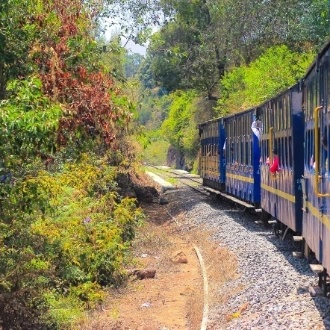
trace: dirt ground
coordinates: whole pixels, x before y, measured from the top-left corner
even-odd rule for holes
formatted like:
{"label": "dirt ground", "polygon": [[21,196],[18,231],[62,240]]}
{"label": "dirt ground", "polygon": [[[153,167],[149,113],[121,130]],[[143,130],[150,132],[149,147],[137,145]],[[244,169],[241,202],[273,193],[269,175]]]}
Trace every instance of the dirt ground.
{"label": "dirt ground", "polygon": [[[227,297],[217,295],[217,289],[230,278],[234,276],[237,266],[235,258],[224,249],[209,241],[210,234],[207,230],[190,228],[188,232],[184,223],[185,217],[180,208],[177,197],[172,193],[173,202],[178,207],[175,212],[175,217],[171,214],[172,210],[168,206],[155,203],[141,205],[147,217],[145,225],[139,229],[136,241],[133,247],[136,258],[134,268],[142,272],[148,270],[155,271],[155,277],[140,279],[135,275],[131,275],[127,287],[111,291],[107,300],[99,311],[94,312],[79,329],[84,330],[101,330],[194,330],[200,329],[203,317],[204,297],[203,275],[200,262],[196,252],[196,248],[200,253],[205,264],[205,272],[209,287],[207,300],[210,305],[224,301]],[[216,268],[223,259],[227,261],[222,274]]]}

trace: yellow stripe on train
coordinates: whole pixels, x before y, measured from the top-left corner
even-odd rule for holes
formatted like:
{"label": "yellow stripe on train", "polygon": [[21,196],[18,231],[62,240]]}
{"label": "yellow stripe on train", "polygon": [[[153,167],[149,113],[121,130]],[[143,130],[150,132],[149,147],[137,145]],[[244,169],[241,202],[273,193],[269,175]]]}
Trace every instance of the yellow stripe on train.
{"label": "yellow stripe on train", "polygon": [[293,203],[295,203],[295,196],[293,195],[291,195],[273,187],[267,185],[263,183],[261,183],[261,188],[268,191],[285,199]]}
{"label": "yellow stripe on train", "polygon": [[315,217],[321,222],[329,229],[330,229],[330,220],[328,216],[321,213],[318,209],[314,207],[312,203],[308,201],[303,201],[304,206],[309,210],[314,217]]}
{"label": "yellow stripe on train", "polygon": [[233,179],[247,182],[252,183],[254,183],[254,181],[253,177],[247,177],[239,175],[228,173],[226,173],[226,177],[228,178],[232,178]]}

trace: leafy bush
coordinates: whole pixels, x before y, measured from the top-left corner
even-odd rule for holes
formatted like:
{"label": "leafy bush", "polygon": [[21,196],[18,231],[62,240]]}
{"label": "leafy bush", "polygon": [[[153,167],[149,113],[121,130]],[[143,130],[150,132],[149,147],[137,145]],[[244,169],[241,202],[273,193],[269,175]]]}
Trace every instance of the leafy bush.
{"label": "leafy bush", "polygon": [[303,54],[290,51],[287,46],[283,46],[271,47],[262,55],[248,66],[241,66],[233,69],[225,74],[221,82],[221,97],[218,102],[217,111],[218,117],[226,114],[240,111],[259,104],[263,102],[269,98],[274,96],[284,89],[289,87],[296,83],[304,74],[314,57],[313,52],[303,53]]}
{"label": "leafy bush", "polygon": [[[62,328],[67,324],[74,323],[83,309],[93,307],[103,299],[104,295],[101,287],[120,284],[124,277],[124,267],[131,242],[134,237],[134,230],[143,218],[142,212],[137,208],[134,200],[119,196],[115,188],[116,169],[105,165],[98,165],[87,157],[83,157],[82,163],[65,164],[61,173],[51,174],[44,171],[35,176],[14,183],[10,189],[10,193],[6,199],[1,201],[2,217],[0,221],[1,233],[0,240],[2,244],[0,250],[0,295],[9,297],[24,296],[13,310],[8,307],[10,302],[0,301],[0,315],[11,320],[11,326],[16,325],[12,317],[15,310],[29,310],[27,318],[21,313],[17,320],[17,324],[27,322],[33,313],[39,314],[42,320],[52,326],[57,325]],[[33,304],[38,300],[39,305]]]}

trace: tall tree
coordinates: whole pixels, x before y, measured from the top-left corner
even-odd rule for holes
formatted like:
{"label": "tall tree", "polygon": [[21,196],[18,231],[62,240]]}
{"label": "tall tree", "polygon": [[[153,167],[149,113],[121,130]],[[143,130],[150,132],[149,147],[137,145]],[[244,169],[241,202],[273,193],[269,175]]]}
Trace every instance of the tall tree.
{"label": "tall tree", "polygon": [[210,99],[218,97],[216,86],[226,70],[231,67],[250,63],[271,46],[286,44],[292,51],[301,51],[319,47],[329,33],[329,6],[327,0],[296,0],[288,3],[281,0],[268,1],[248,0],[215,0],[211,1],[203,0],[190,1],[184,0],[169,0],[165,1],[149,1],[154,6],[161,6],[165,19],[161,29],[152,39],[148,52],[150,56],[150,67],[155,83],[165,87],[170,91],[180,88],[193,88]]}

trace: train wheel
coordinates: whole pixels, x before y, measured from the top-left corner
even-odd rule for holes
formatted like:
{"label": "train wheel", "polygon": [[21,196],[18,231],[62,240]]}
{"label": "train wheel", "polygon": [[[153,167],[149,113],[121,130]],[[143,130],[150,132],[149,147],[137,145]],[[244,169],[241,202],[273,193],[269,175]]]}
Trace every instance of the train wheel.
{"label": "train wheel", "polygon": [[272,225],[273,232],[277,238],[278,237],[280,236],[280,230],[278,222]]}
{"label": "train wheel", "polygon": [[268,225],[268,221],[270,218],[269,212],[268,214],[266,211],[262,210],[260,217],[260,219],[263,223],[264,225]]}

